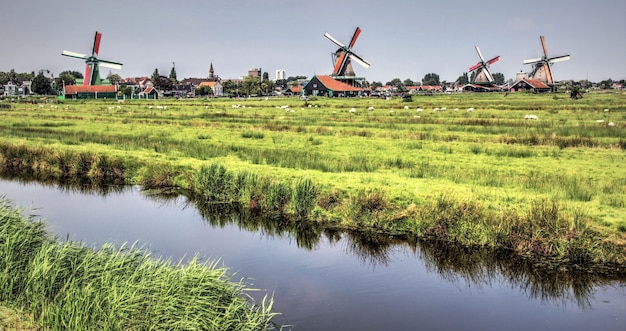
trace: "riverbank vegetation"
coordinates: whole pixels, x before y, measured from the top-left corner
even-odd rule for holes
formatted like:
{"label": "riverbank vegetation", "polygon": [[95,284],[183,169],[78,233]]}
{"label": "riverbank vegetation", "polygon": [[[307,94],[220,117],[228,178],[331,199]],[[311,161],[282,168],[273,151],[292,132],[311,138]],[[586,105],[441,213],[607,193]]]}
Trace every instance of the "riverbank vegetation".
{"label": "riverbank vegetation", "polygon": [[523,93],[515,94],[455,94],[387,100],[370,99],[212,99],[137,101],[68,101],[64,103],[16,104],[1,110],[0,157],[3,172],[85,185],[138,184],[145,188],[184,194],[195,200],[212,203],[235,203],[283,222],[312,222],[331,229],[384,233],[399,237],[417,237],[449,244],[509,250],[533,260],[546,260],[571,266],[609,265],[621,269],[626,263],[626,107],[623,94],[587,94],[582,100],[572,100],[563,94],[537,95]]}
{"label": "riverbank vegetation", "polygon": [[196,258],[184,263],[176,263],[155,258],[135,247],[114,247],[108,243],[97,250],[72,242],[59,242],[47,233],[45,223],[24,215],[22,210],[13,206],[7,200],[0,200],[0,299],[0,329],[31,330],[141,330],[156,329],[179,330],[266,330],[272,328],[272,298],[266,298],[255,304],[245,292],[253,291],[244,282],[233,281],[226,268],[218,267],[217,262],[203,262]]}

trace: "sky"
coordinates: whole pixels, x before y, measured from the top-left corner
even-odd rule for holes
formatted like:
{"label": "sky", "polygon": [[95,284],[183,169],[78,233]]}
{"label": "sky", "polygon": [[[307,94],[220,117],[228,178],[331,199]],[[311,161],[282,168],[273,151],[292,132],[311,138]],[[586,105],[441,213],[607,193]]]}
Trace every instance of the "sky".
{"label": "sky", "polygon": [[556,80],[588,80],[593,81],[626,79],[626,0],[485,0],[479,1],[457,0],[438,1],[406,0],[314,0],[198,0],[176,1],[109,0],[105,1],[70,0],[22,0],[3,3],[0,13],[0,71],[26,72],[48,70],[55,74],[69,70],[84,72],[85,64],[79,59],[60,56],[63,50],[90,54],[96,30],[102,33],[99,58],[123,63],[122,70],[100,69],[103,78],[110,72],[125,77],[151,76],[155,69],[167,77],[174,64],[178,80],[191,77],[206,78],[212,62],[215,73],[223,79],[243,77],[251,68],[259,68],[273,80],[277,69],[284,69],[287,76],[329,75],[333,68],[331,53],[338,48],[322,35],[327,32],[344,44],[348,44],[357,26],[363,30],[352,50],[372,65],[366,69],[353,62],[356,75],[384,83],[396,78],[420,81],[428,73],[437,73],[441,80],[454,81],[479,60],[474,46],[479,46],[485,58],[501,56],[501,60],[490,67],[491,73],[502,72],[506,79],[514,78],[519,71],[531,71],[530,65],[522,65],[523,60],[542,56],[540,36],[545,35],[549,56],[570,55],[571,60],[554,64],[551,69]]}

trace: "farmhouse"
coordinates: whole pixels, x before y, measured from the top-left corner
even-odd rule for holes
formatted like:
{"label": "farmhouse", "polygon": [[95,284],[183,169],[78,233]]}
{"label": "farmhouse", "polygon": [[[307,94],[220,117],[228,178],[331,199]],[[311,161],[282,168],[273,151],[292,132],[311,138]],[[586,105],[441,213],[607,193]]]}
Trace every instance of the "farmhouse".
{"label": "farmhouse", "polygon": [[334,79],[327,75],[315,75],[304,87],[305,95],[314,96],[345,97],[362,95],[365,90],[362,88],[352,86]]}
{"label": "farmhouse", "polygon": [[117,86],[113,85],[66,85],[63,89],[64,95],[66,99],[116,99],[117,95]]}
{"label": "farmhouse", "polygon": [[536,93],[546,93],[551,91],[551,87],[538,80],[528,78],[524,78],[519,80],[512,85],[510,89],[511,92],[532,91]]}
{"label": "farmhouse", "polygon": [[204,81],[197,85],[198,89],[199,88],[206,86],[210,87],[213,93],[214,98],[215,97],[219,97],[223,96],[223,88],[220,82],[218,81]]}

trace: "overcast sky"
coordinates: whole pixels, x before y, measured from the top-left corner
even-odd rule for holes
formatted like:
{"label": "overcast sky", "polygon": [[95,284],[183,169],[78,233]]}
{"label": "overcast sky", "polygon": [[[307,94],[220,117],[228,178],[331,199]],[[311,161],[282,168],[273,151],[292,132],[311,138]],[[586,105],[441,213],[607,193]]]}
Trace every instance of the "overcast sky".
{"label": "overcast sky", "polygon": [[[555,64],[552,68],[556,81],[566,79],[599,81],[610,78],[615,80],[626,79],[626,0],[532,0],[516,1],[494,0],[469,1],[373,0],[234,0],[140,1],[118,0],[98,1],[76,0],[22,0],[5,2],[0,9],[0,71],[30,72],[46,69],[56,74],[66,70],[85,71],[81,60],[60,56],[63,49],[90,54],[95,30],[103,34],[99,58],[124,63],[123,69],[111,71],[123,77],[150,76],[156,67],[161,74],[168,75],[174,61],[178,79],[207,76],[211,62],[216,74],[223,78],[238,78],[247,74],[248,69],[260,68],[274,80],[276,69],[284,69],[287,76],[330,74],[333,67],[331,53],[338,48],[322,35],[326,32],[347,45],[357,25],[363,31],[352,50],[372,64],[369,70],[353,63],[356,74],[370,81],[387,82],[394,78],[420,80],[428,73],[437,73],[442,80],[453,81],[479,60],[474,47],[479,46],[485,57],[501,56],[501,61],[490,67],[491,73],[502,72],[508,80],[518,72],[531,70],[521,61],[543,55],[539,36],[544,34],[550,56],[571,54],[571,60]],[[102,68],[102,77],[106,76],[110,69]]]}

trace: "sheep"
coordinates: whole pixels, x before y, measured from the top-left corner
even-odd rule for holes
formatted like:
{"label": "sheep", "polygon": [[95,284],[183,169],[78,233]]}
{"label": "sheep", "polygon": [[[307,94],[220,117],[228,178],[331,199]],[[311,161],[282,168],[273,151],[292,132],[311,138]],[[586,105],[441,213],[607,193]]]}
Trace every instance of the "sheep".
{"label": "sheep", "polygon": [[609,122],[608,125],[609,126],[613,127],[614,125],[615,127],[615,123],[613,122]]}
{"label": "sheep", "polygon": [[454,112],[458,112],[459,110],[459,108],[455,108],[454,111]]}
{"label": "sheep", "polygon": [[538,120],[538,116],[537,115],[533,115],[532,114],[528,115],[525,115],[524,118],[526,120]]}
{"label": "sheep", "polygon": [[610,109],[606,108],[605,107],[604,112],[609,112],[609,110]]}
{"label": "sheep", "polygon": [[596,120],[596,123],[604,123],[605,121],[601,119],[600,120]]}
{"label": "sheep", "polygon": [[409,106],[404,106],[404,109],[407,110],[409,109]]}
{"label": "sheep", "polygon": [[417,107],[416,112],[423,112],[423,109],[422,108],[418,108]]}
{"label": "sheep", "polygon": [[437,107],[433,109],[433,112],[438,112],[439,110],[439,108]]}
{"label": "sheep", "polygon": [[467,112],[473,112],[475,109],[472,107],[471,107],[467,109]]}
{"label": "sheep", "polygon": [[440,108],[441,111],[445,111],[448,109],[445,107]]}
{"label": "sheep", "polygon": [[352,108],[348,111],[351,113],[355,113],[356,111],[356,109],[354,108]]}
{"label": "sheep", "polygon": [[375,107],[371,106],[366,109],[369,111],[371,111],[375,109],[373,108]]}

